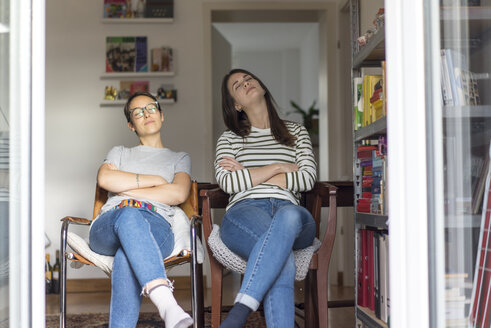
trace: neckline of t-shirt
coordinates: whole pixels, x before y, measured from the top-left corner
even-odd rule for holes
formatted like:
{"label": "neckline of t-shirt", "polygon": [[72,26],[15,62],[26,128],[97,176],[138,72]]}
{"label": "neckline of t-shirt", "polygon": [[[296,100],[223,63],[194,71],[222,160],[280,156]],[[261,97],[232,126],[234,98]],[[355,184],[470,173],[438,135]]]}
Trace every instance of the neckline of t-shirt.
{"label": "neckline of t-shirt", "polygon": [[271,131],[271,128],[267,128],[263,129],[252,126],[251,127],[251,131],[255,131],[259,132],[266,133]]}
{"label": "neckline of t-shirt", "polygon": [[135,148],[148,151],[165,151],[169,150],[169,149],[165,147],[163,148],[159,148],[143,145],[139,145],[135,147]]}

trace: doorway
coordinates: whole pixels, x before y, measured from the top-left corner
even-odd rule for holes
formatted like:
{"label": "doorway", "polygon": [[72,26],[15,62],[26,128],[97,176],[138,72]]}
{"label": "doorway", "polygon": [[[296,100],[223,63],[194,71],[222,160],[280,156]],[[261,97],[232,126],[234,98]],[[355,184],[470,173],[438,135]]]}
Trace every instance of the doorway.
{"label": "doorway", "polygon": [[[209,135],[210,141],[210,154],[214,154],[216,139],[224,128],[221,120],[220,105],[220,95],[215,88],[221,85],[221,79],[232,65],[232,56],[226,56],[227,52],[232,54],[233,45],[227,46],[228,42],[218,31],[214,26],[220,24],[268,24],[283,23],[287,24],[306,23],[318,24],[318,65],[316,69],[317,108],[319,109],[319,151],[318,155],[319,179],[326,181],[329,177],[329,143],[331,139],[330,135],[336,132],[336,127],[329,129],[329,116],[336,114],[332,112],[328,112],[328,108],[337,109],[338,100],[336,83],[327,84],[337,79],[336,56],[336,31],[337,17],[336,13],[337,3],[317,3],[303,2],[261,3],[255,2],[253,3],[203,3],[204,22],[205,82],[205,108],[208,120],[207,125],[212,127]],[[213,45],[214,36],[216,41],[218,35],[219,45]],[[290,110],[289,106],[283,109],[285,114]],[[212,163],[213,156],[209,155]],[[256,73],[261,77],[261,72]],[[273,96],[277,97],[273,92]]]}
{"label": "doorway", "polygon": [[[203,122],[212,129],[208,132],[209,147],[207,163],[213,163],[217,137],[225,130],[221,113],[221,100],[220,87],[223,76],[238,63],[247,63],[241,58],[248,55],[244,49],[243,57],[237,40],[227,40],[232,28],[247,27],[247,31],[257,37],[253,43],[257,43],[258,30],[277,27],[283,23],[285,27],[292,24],[314,24],[317,34],[317,65],[315,69],[314,87],[304,88],[310,92],[314,91],[316,95],[301,96],[302,92],[292,91],[281,103],[289,105],[289,100],[298,99],[305,108],[316,98],[319,111],[319,131],[318,154],[319,180],[342,180],[351,178],[351,169],[348,173],[346,168],[351,168],[352,145],[350,136],[351,126],[351,107],[347,107],[343,97],[346,92],[350,94],[349,89],[339,83],[341,74],[338,41],[339,21],[338,5],[334,3],[289,2],[263,3],[254,2],[250,3],[203,3],[204,63],[205,109],[207,122]],[[341,246],[343,255],[338,254],[338,259],[332,258],[330,272],[339,276],[338,268],[343,271],[345,277],[344,282],[349,284],[352,279],[351,263],[343,265],[348,257],[346,251],[353,247]],[[347,234],[339,233],[335,244],[345,245],[351,243],[352,238],[345,238]],[[279,104],[283,86],[278,84],[276,93],[271,87],[272,94]],[[271,83],[262,76],[263,69],[248,68],[264,80],[269,89]],[[352,215],[338,215],[339,222],[350,220]],[[291,107],[282,107],[283,115],[287,114]],[[323,219],[320,231],[324,231],[323,225],[328,221]],[[291,115],[286,119],[299,120]],[[298,64],[298,72],[305,69]],[[294,88],[286,86],[284,91]],[[213,172],[213,167],[209,166],[210,172]],[[297,54],[301,51],[297,45]]]}

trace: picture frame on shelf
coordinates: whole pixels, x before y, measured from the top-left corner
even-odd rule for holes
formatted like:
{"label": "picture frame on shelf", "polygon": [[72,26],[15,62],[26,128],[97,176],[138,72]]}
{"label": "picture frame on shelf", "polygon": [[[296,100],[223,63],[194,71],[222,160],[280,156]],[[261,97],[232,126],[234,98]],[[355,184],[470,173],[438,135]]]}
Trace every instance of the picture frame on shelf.
{"label": "picture frame on shelf", "polygon": [[108,36],[106,39],[106,54],[105,58],[106,62],[106,73],[125,72],[148,72],[147,51],[147,36],[139,36],[135,37],[131,36]]}

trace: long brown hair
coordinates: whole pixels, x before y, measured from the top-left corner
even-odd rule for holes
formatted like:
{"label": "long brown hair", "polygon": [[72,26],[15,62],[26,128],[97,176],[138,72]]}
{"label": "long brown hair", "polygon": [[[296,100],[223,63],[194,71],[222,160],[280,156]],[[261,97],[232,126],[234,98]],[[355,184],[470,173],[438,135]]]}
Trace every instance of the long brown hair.
{"label": "long brown hair", "polygon": [[256,80],[265,91],[265,97],[270,124],[273,137],[281,144],[292,147],[295,142],[295,137],[290,134],[283,120],[281,120],[277,112],[277,104],[267,88],[259,78],[246,70],[238,68],[239,69],[232,69],[229,73],[224,76],[222,83],[222,111],[224,122],[228,129],[229,129],[239,136],[245,137],[249,135],[251,129],[251,125],[246,113],[243,111],[237,111],[235,107],[235,101],[228,89],[228,83],[230,76],[236,73],[242,73],[250,76]]}

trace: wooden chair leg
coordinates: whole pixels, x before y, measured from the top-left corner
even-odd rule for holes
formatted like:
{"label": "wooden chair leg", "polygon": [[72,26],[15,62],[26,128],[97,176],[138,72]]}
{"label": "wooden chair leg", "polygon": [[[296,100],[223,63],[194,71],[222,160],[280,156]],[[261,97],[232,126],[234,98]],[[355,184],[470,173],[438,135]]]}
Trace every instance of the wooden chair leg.
{"label": "wooden chair leg", "polygon": [[318,313],[317,296],[317,277],[314,270],[309,270],[306,277],[304,282],[305,286],[305,291],[304,298],[305,296],[304,305],[305,327],[308,328],[318,328],[318,318],[317,311]]}
{"label": "wooden chair leg", "polygon": [[210,259],[211,274],[212,282],[212,294],[211,317],[211,328],[219,328],[221,321],[222,296],[222,281],[223,275],[221,267],[216,260]]}
{"label": "wooden chair leg", "polygon": [[316,286],[317,292],[317,301],[318,323],[318,328],[328,328],[328,276],[327,267],[324,271],[321,266],[316,272],[317,278]]}

